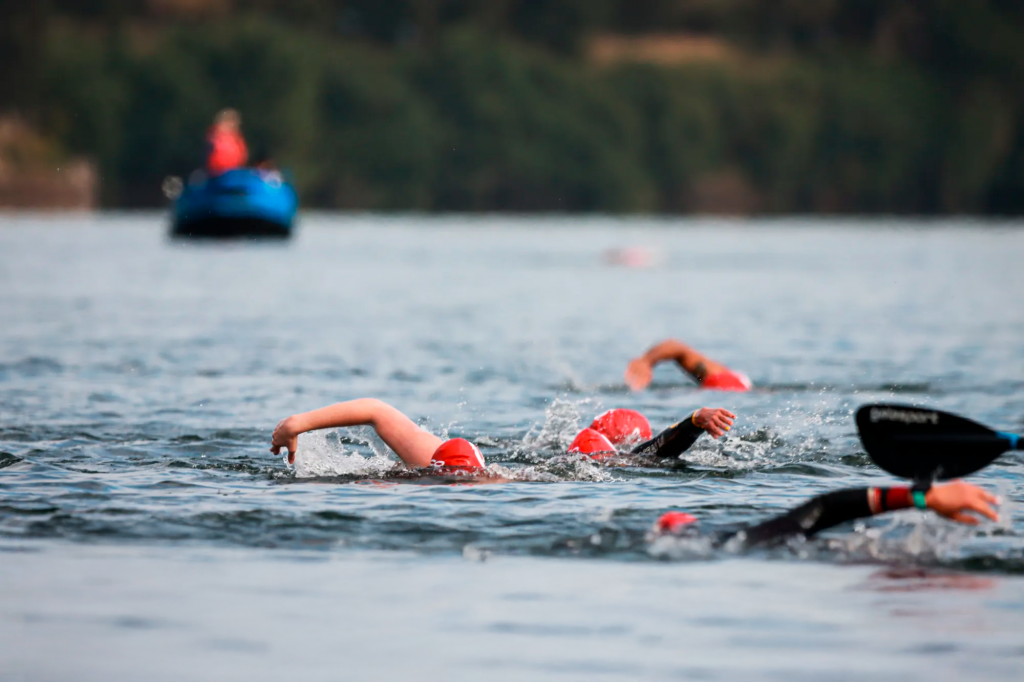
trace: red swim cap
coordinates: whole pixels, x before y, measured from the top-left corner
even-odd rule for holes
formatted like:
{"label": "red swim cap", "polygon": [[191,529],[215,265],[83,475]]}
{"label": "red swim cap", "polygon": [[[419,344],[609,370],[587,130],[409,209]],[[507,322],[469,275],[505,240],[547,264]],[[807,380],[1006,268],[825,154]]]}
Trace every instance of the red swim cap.
{"label": "red swim cap", "polygon": [[609,410],[595,418],[590,427],[602,434],[615,445],[640,443],[652,438],[652,431],[648,420],[640,413],[634,410],[618,408]]}
{"label": "red swim cap", "polygon": [[477,469],[486,467],[484,459],[475,445],[462,438],[455,438],[445,442],[432,454],[431,464],[447,467],[473,469]]}
{"label": "red swim cap", "polygon": [[706,376],[701,384],[701,388],[729,391],[749,391],[752,387],[752,383],[748,377],[741,373],[729,370]]}
{"label": "red swim cap", "polygon": [[696,517],[682,512],[674,511],[663,514],[657,521],[655,525],[655,531],[662,533],[676,533],[689,525],[697,522]]}
{"label": "red swim cap", "polygon": [[591,428],[588,428],[581,431],[576,437],[569,447],[568,452],[572,453],[577,452],[583,454],[588,455],[593,459],[603,459],[614,455],[616,451],[613,444],[601,433]]}

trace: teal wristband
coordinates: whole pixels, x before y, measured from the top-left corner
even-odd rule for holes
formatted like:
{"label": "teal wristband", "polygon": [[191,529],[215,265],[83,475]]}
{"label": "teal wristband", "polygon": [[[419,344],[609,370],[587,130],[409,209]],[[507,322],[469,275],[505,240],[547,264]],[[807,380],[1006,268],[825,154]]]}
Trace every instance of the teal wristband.
{"label": "teal wristband", "polygon": [[913,501],[915,507],[923,510],[927,509],[927,505],[926,501],[925,492],[918,490],[913,490],[911,494]]}

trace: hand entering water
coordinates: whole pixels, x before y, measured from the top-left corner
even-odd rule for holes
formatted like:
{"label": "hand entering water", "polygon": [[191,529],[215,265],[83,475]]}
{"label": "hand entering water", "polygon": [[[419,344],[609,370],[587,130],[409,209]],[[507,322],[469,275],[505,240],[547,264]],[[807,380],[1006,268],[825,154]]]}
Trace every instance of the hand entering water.
{"label": "hand entering water", "polygon": [[272,444],[270,451],[276,455],[280,454],[282,449],[286,449],[288,464],[294,464],[297,447],[297,441],[300,431],[295,428],[293,417],[289,417],[280,421],[275,428],[272,437]]}
{"label": "hand entering water", "polygon": [[935,485],[926,493],[925,498],[927,506],[938,514],[954,521],[968,525],[978,525],[980,519],[966,512],[973,512],[994,521],[998,521],[998,513],[989,505],[999,505],[1000,501],[998,497],[975,485],[959,480],[944,484]]}
{"label": "hand entering water", "polygon": [[712,438],[719,438],[726,432],[730,430],[735,418],[734,414],[723,408],[710,408],[704,407],[694,413],[692,417],[693,423],[700,428],[705,430]]}
{"label": "hand entering water", "polygon": [[630,390],[639,391],[650,385],[653,375],[653,369],[651,364],[645,357],[639,357],[630,361],[625,372],[625,381]]}

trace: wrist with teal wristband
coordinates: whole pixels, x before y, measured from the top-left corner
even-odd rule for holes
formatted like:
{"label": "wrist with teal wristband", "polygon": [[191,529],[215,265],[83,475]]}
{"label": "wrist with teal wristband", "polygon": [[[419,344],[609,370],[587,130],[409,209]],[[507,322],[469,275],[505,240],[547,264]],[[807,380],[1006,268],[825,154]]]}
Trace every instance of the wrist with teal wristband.
{"label": "wrist with teal wristband", "polygon": [[924,510],[928,508],[926,497],[927,492],[931,489],[932,485],[931,480],[916,480],[911,489],[911,498],[914,506],[919,509]]}

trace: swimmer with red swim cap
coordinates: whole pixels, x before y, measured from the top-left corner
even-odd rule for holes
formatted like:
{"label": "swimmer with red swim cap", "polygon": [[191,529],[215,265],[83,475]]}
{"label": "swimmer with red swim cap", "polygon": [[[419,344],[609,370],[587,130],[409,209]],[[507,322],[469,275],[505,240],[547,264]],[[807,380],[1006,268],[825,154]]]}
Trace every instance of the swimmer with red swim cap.
{"label": "swimmer with red swim cap", "polygon": [[752,383],[748,377],[742,373],[734,371],[677,340],[670,339],[661,342],[650,348],[645,354],[630,361],[625,372],[625,381],[632,390],[637,391],[644,389],[651,383],[654,366],[664,361],[674,361],[697,381],[701,388],[732,391],[749,391],[752,387]]}
{"label": "swimmer with red swim cap", "polygon": [[330,428],[363,425],[372,426],[378,435],[409,468],[443,467],[447,470],[466,471],[482,471],[486,466],[484,459],[475,445],[460,437],[445,441],[421,428],[399,410],[380,400],[367,398],[348,401],[288,417],[280,422],[273,432],[271,452],[278,455],[282,449],[288,450],[288,463],[294,463],[298,436],[308,431]]}
{"label": "swimmer with red swim cap", "polygon": [[[445,469],[466,472],[483,472],[487,465],[477,447],[461,437],[444,441],[423,429],[396,408],[380,400],[365,398],[340,403],[288,417],[277,424],[272,436],[271,452],[275,454],[287,449],[289,464],[294,463],[298,437],[302,433],[321,429],[362,425],[371,425],[380,437],[409,468],[441,467]],[[630,453],[662,458],[675,457],[687,449],[705,432],[716,438],[730,429],[735,415],[723,409],[702,408],[653,438],[649,423],[638,411],[621,409],[611,410],[601,415],[573,441],[569,452],[579,452],[600,460],[616,454],[616,446],[631,447]]]}
{"label": "swimmer with red swim cap", "polygon": [[[820,495],[781,515],[758,524],[737,530],[719,533],[713,531],[707,534],[715,545],[720,546],[735,539],[742,548],[774,544],[791,537],[811,538],[819,532],[849,521],[908,508],[930,509],[942,517],[967,525],[978,525],[980,516],[998,522],[998,514],[993,507],[1000,504],[999,498],[979,487],[961,480],[945,483],[936,483],[923,490],[917,486],[855,488],[836,491]],[[655,524],[653,531],[654,536],[671,536],[690,537],[703,535],[695,517],[679,511],[672,511],[662,515]]]}
{"label": "swimmer with red swim cap", "polygon": [[601,414],[586,428],[581,431],[569,446],[568,452],[588,455],[591,459],[601,460],[615,456],[620,448],[627,449],[629,454],[661,459],[676,458],[692,446],[704,432],[716,439],[730,430],[736,415],[722,408],[704,408],[695,411],[685,419],[670,426],[655,437],[648,421],[640,412],[628,409],[614,409]]}

